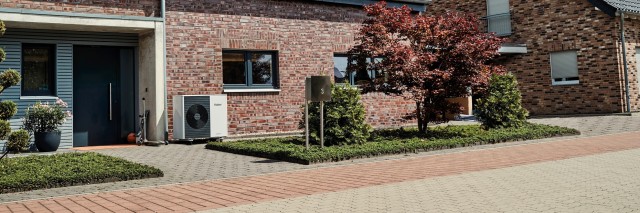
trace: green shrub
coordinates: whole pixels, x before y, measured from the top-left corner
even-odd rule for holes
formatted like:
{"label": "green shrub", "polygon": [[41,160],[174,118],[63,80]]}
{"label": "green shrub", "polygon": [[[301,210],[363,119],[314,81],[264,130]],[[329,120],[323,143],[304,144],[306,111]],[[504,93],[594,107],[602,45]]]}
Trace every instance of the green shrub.
{"label": "green shrub", "polygon": [[415,128],[384,130],[374,130],[375,139],[366,143],[326,147],[322,149],[316,144],[307,151],[303,145],[304,139],[300,137],[276,138],[227,142],[209,142],[205,147],[209,149],[233,153],[306,164],[334,161],[338,161],[384,155],[408,153],[423,151],[446,149],[484,144],[537,139],[550,137],[574,135],[579,134],[577,130],[568,128],[536,124],[525,123],[521,128],[510,128],[486,129],[478,125],[456,126],[437,127],[430,129],[430,138],[425,138],[424,133]]}
{"label": "green shrub", "polygon": [[[355,87],[346,84],[344,85],[332,85],[332,101],[326,102],[324,107],[325,111],[324,126],[325,131],[324,136],[326,145],[336,145],[359,144],[365,143],[370,136],[372,128],[366,121],[366,112],[364,107],[361,102],[360,91]],[[320,139],[320,119],[319,115],[320,103],[314,102],[309,104],[309,123],[310,137],[314,142],[319,143]],[[299,127],[303,129],[305,124],[304,111],[303,117],[300,123]]]}
{"label": "green shrub", "polygon": [[6,58],[6,53],[1,47],[0,49],[0,62],[4,61]]}
{"label": "green shrub", "polygon": [[490,81],[490,85],[484,96],[478,100],[475,115],[485,128],[497,128],[520,127],[526,123],[526,116],[528,115],[528,111],[522,107],[521,100],[521,94],[517,87],[517,81],[514,75],[510,74],[503,75],[493,75]]}
{"label": "green shrub", "polygon": [[17,106],[15,102],[6,100],[1,102],[0,103],[0,119],[3,120],[8,120],[17,113]]}
{"label": "green shrub", "polygon": [[18,84],[21,80],[20,74],[15,70],[11,69],[8,69],[1,73],[0,74],[0,87],[1,85],[3,90],[10,87]]}
{"label": "green shrub", "polygon": [[11,133],[8,138],[7,143],[7,148],[12,151],[19,151],[17,152],[23,151],[28,149],[29,145],[30,134],[25,130],[20,130],[12,132]]}
{"label": "green shrub", "polygon": [[0,140],[6,140],[9,135],[10,135],[11,131],[10,122],[6,120],[0,120]]}
{"label": "green shrub", "polygon": [[6,30],[6,27],[4,22],[2,21],[0,21],[0,36],[3,36]]}
{"label": "green shrub", "polygon": [[59,131],[58,127],[65,123],[67,117],[71,117],[71,111],[64,111],[69,105],[61,99],[57,98],[55,103],[50,104],[48,103],[42,103],[38,102],[31,106],[27,108],[23,122],[23,128],[28,131],[33,133],[38,132],[46,132]]}

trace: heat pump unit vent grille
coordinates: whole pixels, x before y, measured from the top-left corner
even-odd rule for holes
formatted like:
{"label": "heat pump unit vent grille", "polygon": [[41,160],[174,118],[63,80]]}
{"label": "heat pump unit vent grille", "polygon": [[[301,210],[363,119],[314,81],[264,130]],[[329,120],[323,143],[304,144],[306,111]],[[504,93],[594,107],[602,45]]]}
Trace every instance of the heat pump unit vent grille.
{"label": "heat pump unit vent grille", "polygon": [[206,138],[211,136],[211,128],[210,115],[210,98],[207,96],[185,96],[184,99],[184,113],[186,122],[185,129],[185,136],[189,138]]}

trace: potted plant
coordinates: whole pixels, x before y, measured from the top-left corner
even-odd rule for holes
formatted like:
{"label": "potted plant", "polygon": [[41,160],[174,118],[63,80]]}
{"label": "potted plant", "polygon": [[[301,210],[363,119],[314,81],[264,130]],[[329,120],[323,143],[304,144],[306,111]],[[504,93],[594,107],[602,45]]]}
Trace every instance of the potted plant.
{"label": "potted plant", "polygon": [[58,127],[66,122],[66,118],[71,117],[71,112],[64,110],[69,106],[63,100],[58,98],[54,104],[44,103],[39,102],[29,107],[26,111],[24,119],[24,129],[34,134],[34,142],[39,152],[47,152],[56,151],[60,145],[61,134]]}

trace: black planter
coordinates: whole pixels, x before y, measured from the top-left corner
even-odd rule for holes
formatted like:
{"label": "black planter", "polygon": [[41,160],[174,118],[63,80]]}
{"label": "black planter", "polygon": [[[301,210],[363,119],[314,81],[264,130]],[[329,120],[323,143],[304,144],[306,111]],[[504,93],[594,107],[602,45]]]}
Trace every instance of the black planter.
{"label": "black planter", "polygon": [[34,135],[34,142],[39,152],[50,152],[55,151],[59,148],[61,138],[61,134],[58,130],[53,132],[35,132]]}

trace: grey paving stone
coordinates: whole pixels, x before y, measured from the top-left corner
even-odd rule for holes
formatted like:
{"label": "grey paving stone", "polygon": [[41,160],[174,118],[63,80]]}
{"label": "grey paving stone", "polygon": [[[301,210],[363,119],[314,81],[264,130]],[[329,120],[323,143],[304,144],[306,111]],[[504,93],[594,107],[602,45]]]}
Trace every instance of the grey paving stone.
{"label": "grey paving stone", "polygon": [[[7,194],[0,195],[0,203],[22,200],[92,193],[103,191],[110,191],[197,181],[247,176],[304,169],[309,169],[370,162],[461,152],[478,149],[483,149],[559,140],[559,138],[505,143],[428,152],[386,156],[364,159],[314,165],[302,165],[254,157],[232,154],[204,149],[204,144],[194,145],[171,144],[166,146],[152,147],[148,146],[102,150],[96,152],[118,157],[157,167],[164,171],[165,177],[158,178],[120,182],[58,188]],[[581,131],[584,135],[568,137],[585,137],[597,135],[640,130],[640,116],[593,116],[589,117],[548,118],[530,119],[531,122],[575,128]],[[469,124],[469,122],[452,122],[456,125]]]}

